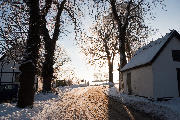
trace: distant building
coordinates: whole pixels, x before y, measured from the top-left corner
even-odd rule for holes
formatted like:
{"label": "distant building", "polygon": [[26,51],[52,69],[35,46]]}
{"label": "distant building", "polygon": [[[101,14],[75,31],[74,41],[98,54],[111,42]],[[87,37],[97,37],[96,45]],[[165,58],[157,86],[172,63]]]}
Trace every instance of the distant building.
{"label": "distant building", "polygon": [[107,79],[105,80],[95,80],[91,82],[91,85],[104,85],[108,84],[109,80]]}
{"label": "distant building", "polygon": [[163,98],[176,97],[180,96],[180,36],[178,32],[174,30],[167,34],[162,38],[157,39],[157,40],[152,42],[136,51],[136,52],[130,61],[122,68],[124,87],[124,91],[125,93],[137,95],[156,99],[159,98]]}

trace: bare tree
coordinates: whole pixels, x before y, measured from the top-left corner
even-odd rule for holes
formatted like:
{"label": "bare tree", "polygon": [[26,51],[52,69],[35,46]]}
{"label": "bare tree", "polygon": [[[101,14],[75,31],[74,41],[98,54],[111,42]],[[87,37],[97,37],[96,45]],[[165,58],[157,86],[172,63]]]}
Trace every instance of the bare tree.
{"label": "bare tree", "polygon": [[[4,40],[0,41],[6,46],[3,46],[2,54],[6,53],[10,60],[18,61],[20,65],[21,64],[20,68],[19,68],[21,72],[20,77],[20,86],[18,96],[18,101],[17,106],[22,108],[33,105],[34,95],[34,83],[36,71],[36,67],[38,55],[38,46],[40,41],[39,36],[39,24],[38,20],[39,16],[39,2],[38,0],[34,1],[22,1],[24,0],[17,1],[13,1],[9,0],[11,1],[3,1],[0,6],[2,11],[1,21],[3,24],[0,29],[0,37]],[[21,62],[19,62],[20,59]],[[22,58],[23,55],[23,60]]]}
{"label": "bare tree", "polygon": [[57,45],[56,46],[56,50],[54,56],[54,61],[55,63],[53,67],[54,67],[54,75],[55,79],[54,77],[55,81],[57,79],[59,79],[58,76],[62,69],[64,65],[69,63],[70,61],[71,63],[71,60],[66,51],[65,52],[65,48],[61,45],[59,44]]}
{"label": "bare tree", "polygon": [[59,68],[60,70],[57,77],[60,79],[58,80],[64,80],[68,83],[69,82],[77,84],[80,80],[80,79],[76,72],[74,71],[76,71],[74,66],[73,68],[73,65],[70,63],[72,62],[68,62],[68,64],[64,64],[63,66]]}
{"label": "bare tree", "polygon": [[[8,1],[4,2],[2,2],[0,3],[1,11],[1,15],[0,19],[1,23],[0,30],[0,54],[2,55],[6,54],[7,60],[13,60],[17,62],[19,62],[22,58],[24,51],[26,43],[26,41],[28,33],[28,22],[29,16],[27,10],[28,9],[26,5],[27,4],[20,3],[16,3]],[[8,52],[8,56],[7,54]]]}
{"label": "bare tree", "polygon": [[[41,35],[42,35],[45,42],[45,61],[43,65],[43,69],[42,73],[43,79],[43,91],[50,91],[51,89],[51,83],[53,76],[53,71],[54,57],[54,53],[56,44],[56,40],[57,42],[59,36],[60,18],[66,2],[66,0],[64,0],[60,3],[57,3],[57,14],[55,18],[55,25],[54,32],[52,36],[53,36],[52,38],[50,37],[49,32],[46,26],[46,18],[45,18],[48,13],[49,8],[50,9],[52,2],[52,0],[51,1],[46,0],[45,6],[43,10],[41,11],[43,12],[41,18]],[[52,47],[49,47],[50,46]]]}
{"label": "bare tree", "polygon": [[[133,46],[135,46],[136,41],[141,41],[146,38],[148,37],[148,35],[151,31],[150,27],[149,26],[145,24],[145,20],[149,19],[150,20],[154,19],[153,10],[153,8],[159,5],[163,6],[162,7],[166,6],[163,4],[163,0],[155,0],[151,1],[145,0],[106,0],[102,1],[98,0],[94,0],[99,4],[103,4],[102,5],[103,8],[107,8],[105,12],[100,11],[100,13],[104,13],[108,11],[109,9],[109,14],[112,18],[114,21],[116,25],[118,36],[118,48],[120,56],[119,76],[120,83],[122,79],[120,70],[124,67],[127,62],[127,56],[130,58],[132,55],[131,51],[130,51]],[[104,4],[108,6],[110,7],[105,7]],[[136,45],[139,46],[139,43]]]}
{"label": "bare tree", "polygon": [[[152,10],[153,6],[160,4],[162,5],[163,1],[161,0],[155,0],[151,2],[144,0],[130,0],[124,1],[110,0],[111,10],[112,8],[112,13],[113,17],[117,24],[118,31],[119,51],[120,55],[120,59],[119,78],[121,83],[122,76],[120,70],[124,67],[127,62],[126,57],[125,46],[128,41],[135,39],[142,39],[147,38],[148,32],[148,27],[145,23],[145,18],[147,14],[152,14]],[[154,16],[150,16],[152,20],[152,18]],[[121,89],[121,84],[120,87]]]}
{"label": "bare tree", "polygon": [[[76,23],[75,14],[73,10],[74,10],[74,6],[75,6],[77,2],[69,0],[63,0],[60,2],[58,1],[46,0],[44,8],[41,11],[41,35],[43,38],[45,42],[45,61],[43,65],[42,75],[43,77],[43,91],[50,91],[51,89],[51,82],[53,78],[53,75],[54,55],[56,44],[56,42],[58,39],[61,31],[61,34],[63,32],[61,28],[63,26],[62,15],[62,14],[70,17],[76,25]],[[49,19],[50,23],[49,21],[50,25],[46,19],[46,16],[51,15],[47,13],[53,13],[51,12],[56,13],[56,16],[51,16],[52,19]],[[54,9],[50,10],[51,6],[54,6]],[[49,30],[47,27],[47,23],[50,27],[51,26]],[[54,10],[56,11],[53,11]],[[64,13],[65,12],[67,13]],[[55,24],[52,24],[53,23]],[[49,47],[50,46],[52,47]]]}
{"label": "bare tree", "polygon": [[105,64],[108,64],[109,70],[109,82],[112,82],[113,84],[113,67],[115,55],[118,54],[118,50],[117,46],[118,44],[116,32],[116,29],[114,29],[115,25],[113,20],[112,22],[112,19],[108,19],[107,16],[103,16],[105,17],[100,21],[97,21],[97,22],[94,27],[90,29],[92,33],[91,35],[83,35],[81,40],[78,45],[80,46],[81,50],[87,57],[90,64],[95,64],[98,60],[99,67],[101,67]]}
{"label": "bare tree", "polygon": [[20,80],[20,86],[18,96],[18,101],[17,106],[21,108],[23,108],[29,106],[33,106],[34,96],[34,84],[36,71],[36,67],[38,58],[39,46],[40,42],[39,25],[39,16],[40,18],[39,9],[39,0],[27,0],[29,1],[25,1],[29,8],[29,17],[30,15],[29,22],[29,26],[27,42],[25,54],[23,62],[19,68],[21,72],[19,82]]}

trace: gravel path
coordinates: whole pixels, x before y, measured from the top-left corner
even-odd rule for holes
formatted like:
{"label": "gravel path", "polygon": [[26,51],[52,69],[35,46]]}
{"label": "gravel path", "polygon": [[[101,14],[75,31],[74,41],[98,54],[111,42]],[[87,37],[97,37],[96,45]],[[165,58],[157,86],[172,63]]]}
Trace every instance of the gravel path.
{"label": "gravel path", "polygon": [[82,88],[76,88],[66,93],[62,97],[62,99],[51,106],[46,108],[34,118],[39,119],[41,119],[46,120],[44,119],[73,120],[150,120],[151,118],[144,114],[128,108],[128,107],[122,104],[118,101],[114,99],[107,96],[104,92],[107,88],[108,87],[86,87]]}

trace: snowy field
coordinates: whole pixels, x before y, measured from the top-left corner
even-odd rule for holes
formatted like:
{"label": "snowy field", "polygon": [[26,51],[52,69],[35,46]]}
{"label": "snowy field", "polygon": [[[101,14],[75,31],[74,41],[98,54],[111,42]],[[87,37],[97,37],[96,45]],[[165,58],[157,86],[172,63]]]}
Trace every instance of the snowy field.
{"label": "snowy field", "polygon": [[[40,119],[42,118],[49,119],[48,115],[49,116],[53,116],[55,112],[58,113],[57,109],[61,110],[58,112],[62,112],[67,109],[67,106],[71,105],[72,106],[77,107],[76,104],[69,104],[71,102],[69,98],[73,98],[72,102],[77,99],[83,103],[84,106],[84,99],[88,99],[88,95],[85,97],[84,95],[89,93],[87,91],[91,89],[92,87],[96,89],[102,89],[98,86],[80,87],[81,86],[73,85],[75,86],[57,88],[58,93],[57,94],[49,93],[46,94],[38,93],[35,95],[34,107],[32,109],[30,108],[23,109],[17,108],[15,103],[6,103],[0,104],[0,120],[7,120],[11,119],[15,120],[20,119],[24,120],[35,119]],[[110,88],[110,89],[107,87],[104,89],[106,94],[119,100],[123,103],[136,109],[137,110],[145,112],[156,117],[168,120],[180,120],[180,98],[175,98],[171,100],[167,101],[159,102],[153,102],[141,97],[133,96],[134,95],[129,96],[124,94],[119,93],[116,88]],[[90,114],[86,112],[81,114]],[[78,106],[80,104],[78,103],[77,103]],[[62,106],[61,102],[63,102]],[[72,108],[70,107],[68,108],[68,109]],[[82,107],[86,108],[85,106]],[[102,99],[104,99],[103,96]],[[63,103],[67,103],[67,105],[66,104]]]}
{"label": "snowy field", "polygon": [[136,96],[123,94],[118,92],[116,88],[111,88],[107,90],[106,93],[107,94],[112,97],[119,100],[123,103],[134,108],[135,109],[149,114],[153,116],[157,116],[159,118],[167,120],[180,120],[180,97],[171,99],[172,100],[164,101],[155,101],[153,102],[144,98]]}

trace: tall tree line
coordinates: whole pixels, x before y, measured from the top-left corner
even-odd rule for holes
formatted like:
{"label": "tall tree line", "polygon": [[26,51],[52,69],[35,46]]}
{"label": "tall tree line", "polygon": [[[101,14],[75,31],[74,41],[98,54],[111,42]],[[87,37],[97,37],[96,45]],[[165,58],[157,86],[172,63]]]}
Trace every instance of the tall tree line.
{"label": "tall tree line", "polygon": [[[42,74],[44,79],[43,82],[43,91],[51,91],[51,83],[53,78],[53,74],[54,70],[53,71],[54,59],[55,61],[54,55],[56,44],[56,42],[58,39],[60,31],[60,25],[63,23],[60,23],[60,19],[63,10],[68,11],[67,14],[72,16],[70,17],[74,20],[72,12],[68,7],[69,7],[66,0],[58,1],[54,0],[48,0],[44,1],[38,0],[33,1],[31,0],[22,0],[20,1],[5,1],[1,2],[0,6],[2,9],[2,14],[1,18],[4,20],[3,26],[0,27],[0,37],[5,41],[1,42],[2,54],[6,53],[10,48],[14,50],[14,45],[19,46],[18,41],[23,42],[22,46],[27,46],[20,49],[22,50],[26,49],[23,53],[23,60],[19,68],[21,72],[19,80],[20,80],[20,87],[18,97],[18,102],[17,106],[22,107],[33,106],[34,92],[34,85],[35,75],[39,74],[39,62],[40,62],[39,58],[40,54],[43,54],[45,60],[40,61],[46,61],[43,63]],[[54,20],[51,24],[55,23],[55,27],[51,29],[48,29],[47,23],[48,25],[47,17],[49,13],[50,15],[53,9],[53,14],[57,14],[53,18]],[[63,60],[63,63],[69,60],[66,56]],[[10,9],[6,10],[6,4]],[[44,49],[44,52],[40,53],[42,50],[40,49]],[[66,2],[66,10],[64,8]],[[53,37],[50,36],[51,32],[52,34]],[[55,9],[51,7],[55,6]],[[17,10],[23,11],[21,12]]]}
{"label": "tall tree line", "polygon": [[[67,11],[68,15],[74,20],[75,20],[73,13],[69,7],[68,5],[73,3],[70,1],[65,0],[59,1],[61,2],[54,0],[56,1],[50,0],[41,1],[35,0],[37,1],[25,1],[29,8],[29,27],[26,52],[24,59],[24,63],[21,64],[20,68],[21,72],[20,79],[20,87],[18,101],[18,106],[21,107],[31,106],[33,105],[33,101],[34,93],[33,88],[35,75],[37,74],[37,63],[39,54],[40,46],[41,41],[44,41],[44,46],[45,50],[44,57],[45,61],[43,64],[42,70],[43,82],[43,91],[46,92],[51,91],[51,83],[53,79],[53,75],[54,71],[53,67],[55,58],[54,57],[55,50],[56,46],[56,42],[58,39],[60,32],[60,24],[61,26],[60,20],[63,10]],[[55,23],[53,29],[48,29],[47,25],[48,23],[46,17],[48,16],[49,12],[51,13],[52,8],[50,8],[54,5],[55,7],[55,13],[53,10],[53,13],[57,15],[53,18]],[[52,32],[52,37],[50,36],[51,34]]]}
{"label": "tall tree line", "polygon": [[[24,3],[28,6],[29,20],[28,37],[26,43],[26,49],[24,58],[23,62],[20,67],[21,72],[20,79],[20,87],[18,101],[18,106],[20,107],[33,106],[34,92],[33,88],[35,76],[37,73],[37,63],[39,56],[40,45],[41,41],[44,41],[45,55],[44,54],[45,60],[42,70],[43,82],[43,91],[47,92],[51,90],[51,84],[53,77],[54,54],[55,50],[56,42],[58,39],[60,33],[61,21],[60,19],[64,10],[77,26],[77,20],[74,15],[78,16],[77,11],[73,11],[73,7],[76,5],[77,1],[65,0],[57,1],[59,0],[24,0]],[[117,49],[119,53],[120,57],[119,64],[120,62],[119,73],[121,83],[121,74],[120,69],[127,63],[126,59],[128,54],[131,58],[132,54],[131,50],[133,44],[141,39],[146,38],[148,34],[148,28],[144,20],[147,13],[151,13],[152,7],[154,5],[162,4],[163,0],[154,0],[153,2],[149,2],[145,0],[107,0],[101,1],[97,0],[97,4],[103,3],[102,8],[103,6],[107,10],[100,9],[102,14],[108,13],[113,22],[113,26],[116,30],[117,34],[112,43],[111,41],[114,35],[112,35],[114,31],[109,32],[106,27],[99,26],[95,27],[97,33],[98,39],[94,40],[95,46],[98,41],[103,45],[101,51],[105,52],[109,67],[109,78],[110,82],[113,82],[112,72],[113,68],[112,66],[115,54],[112,51]],[[48,29],[48,23],[46,18],[51,13],[56,15],[52,18],[54,23],[53,29]],[[98,47],[94,47],[94,49],[90,49],[89,52],[94,54],[92,51]],[[55,12],[52,11],[52,6],[55,6]],[[95,54],[98,55],[99,50],[97,50]],[[84,0],[80,2],[85,3]],[[106,2],[108,4],[104,4]],[[97,13],[99,12],[97,9]],[[105,16],[102,17],[105,18]]]}

